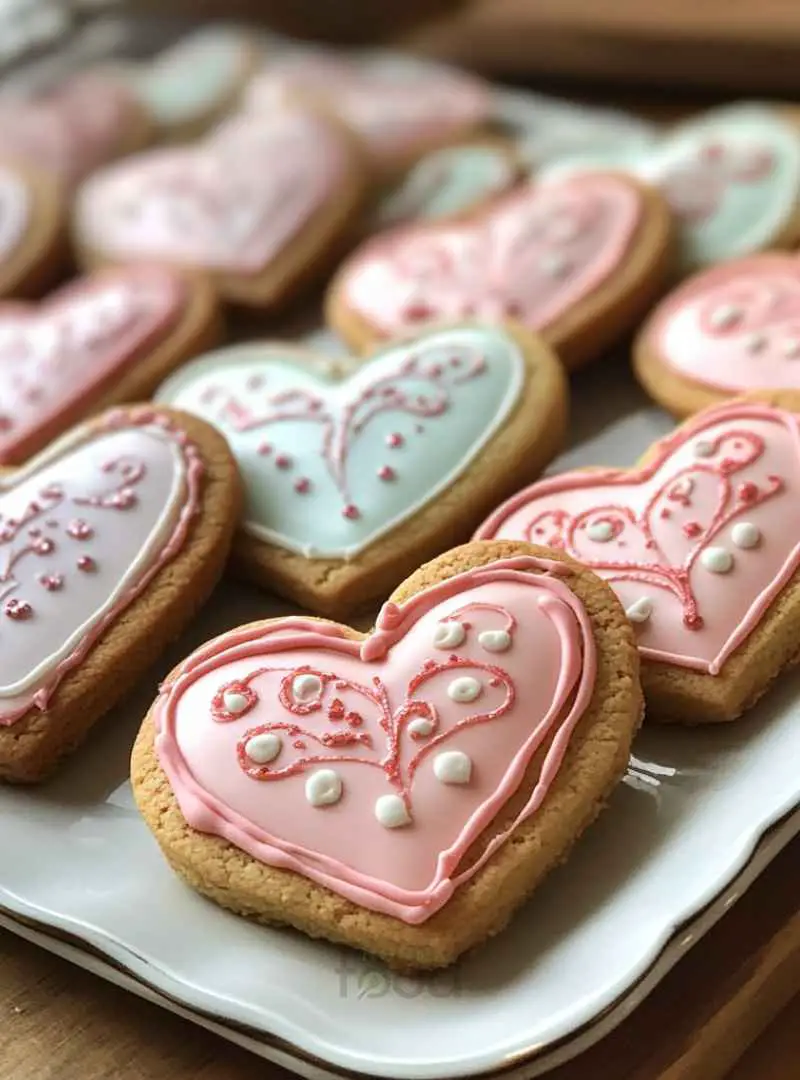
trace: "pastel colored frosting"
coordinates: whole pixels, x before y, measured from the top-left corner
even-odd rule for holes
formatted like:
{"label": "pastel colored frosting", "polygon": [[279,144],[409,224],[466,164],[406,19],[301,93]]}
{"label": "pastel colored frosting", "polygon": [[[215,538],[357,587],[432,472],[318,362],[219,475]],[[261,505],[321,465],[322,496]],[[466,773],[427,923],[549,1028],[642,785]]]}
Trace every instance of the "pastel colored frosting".
{"label": "pastel colored frosting", "polygon": [[0,165],[0,260],[7,258],[18,246],[28,226],[31,212],[31,201],[29,189],[19,174],[12,169]]}
{"label": "pastel colored frosting", "polygon": [[724,392],[800,387],[800,259],[797,255],[761,254],[723,264],[695,276],[667,297],[652,315],[640,346],[679,375],[707,387]]}
{"label": "pastel colored frosting", "polygon": [[442,320],[515,318],[534,330],[543,329],[589,296],[616,272],[627,255],[642,218],[642,196],[630,183],[611,175],[596,174],[571,177],[542,184],[530,183],[497,200],[462,222],[402,226],[365,243],[351,258],[338,278],[342,302],[386,336]]}
{"label": "pastel colored frosting", "polygon": [[642,151],[585,155],[554,165],[555,175],[581,170],[614,167],[624,169],[660,188],[678,218],[682,260],[685,268],[702,267],[726,259],[754,252],[772,245],[791,221],[800,199],[800,140],[797,127],[783,117],[778,109],[752,101],[709,111],[697,118],[677,126],[653,147]]}
{"label": "pastel colored frosting", "polygon": [[246,490],[245,531],[256,537],[311,558],[351,558],[420,510],[461,475],[518,404],[524,384],[525,364],[516,342],[501,331],[463,328],[443,331],[411,343],[395,346],[342,378],[340,361],[323,362],[311,352],[275,343],[222,349],[181,368],[158,390],[158,400],[202,417],[223,431],[236,457]]}
{"label": "pastel colored frosting", "polygon": [[717,676],[727,660],[760,623],[800,563],[800,417],[762,404],[737,403],[704,411],[651,448],[646,465],[632,470],[578,470],[537,483],[511,498],[489,517],[475,537],[526,540],[563,549],[609,581],[635,624],[642,656]]}
{"label": "pastel colored frosting", "polygon": [[263,119],[234,118],[204,141],[193,146],[150,151],[128,159],[93,176],[80,190],[75,217],[82,241],[93,249],[118,258],[153,258],[244,274],[262,271],[278,256],[315,213],[335,196],[349,169],[349,149],[338,132],[322,118],[294,110],[277,110]]}
{"label": "pastel colored frosting", "polygon": [[0,465],[26,457],[26,444],[42,429],[57,422],[63,413],[105,390],[172,329],[185,306],[187,296],[184,281],[165,267],[135,267],[119,268],[79,280],[40,305],[0,304]]}
{"label": "pastel colored frosting", "polygon": [[379,228],[409,220],[421,219],[431,220],[456,214],[507,189],[515,180],[515,170],[508,154],[499,147],[475,144],[446,148],[429,154],[413,167],[404,178],[381,202],[376,213],[373,226]]}
{"label": "pastel colored frosting", "polygon": [[[154,709],[157,753],[186,820],[194,829],[219,835],[266,865],[292,870],[358,904],[414,925],[425,921],[488,861],[519,825],[538,813],[561,767],[572,732],[591,700],[597,673],[593,629],[583,605],[559,577],[559,565],[521,556],[470,570],[435,585],[401,605],[385,604],[372,634],[353,640],[342,627],[298,618],[279,619],[235,629],[194,652],[164,687]],[[470,862],[466,854],[519,789],[536,751],[543,751],[540,768],[510,821],[503,821]],[[442,648],[443,637],[457,643]]]}
{"label": "pastel colored frosting", "polygon": [[279,101],[296,96],[317,102],[335,111],[364,141],[371,153],[380,158],[405,153],[419,143],[448,137],[467,127],[477,126],[488,118],[491,106],[490,93],[481,81],[463,72],[419,61],[382,58],[358,60],[319,49],[298,49],[270,61],[262,73],[251,82],[246,99],[247,108],[259,113],[268,113]]}
{"label": "pastel colored frosting", "polygon": [[2,153],[54,175],[69,186],[73,186],[96,168],[116,155],[131,120],[135,102],[129,90],[116,80],[97,75],[72,77],[49,95],[31,99],[6,98],[0,101],[0,130],[2,134]]}
{"label": "pastel colored frosting", "polygon": [[3,647],[2,676],[0,680],[0,724],[11,725],[32,709],[44,710],[63,678],[78,666],[104,631],[182,547],[198,507],[202,463],[193,445],[160,414],[147,408],[136,413],[122,410],[109,415],[99,428],[77,428],[26,467],[0,480],[0,625]]}

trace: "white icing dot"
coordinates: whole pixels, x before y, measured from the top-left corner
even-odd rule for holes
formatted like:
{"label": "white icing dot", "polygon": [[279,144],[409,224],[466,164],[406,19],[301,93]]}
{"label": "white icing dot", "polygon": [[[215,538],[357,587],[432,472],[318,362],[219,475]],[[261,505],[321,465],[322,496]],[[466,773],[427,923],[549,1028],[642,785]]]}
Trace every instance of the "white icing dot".
{"label": "white icing dot", "polygon": [[223,693],[223,703],[226,711],[234,715],[242,712],[248,707],[248,699],[245,695],[233,690],[228,690]]}
{"label": "white icing dot", "polygon": [[604,520],[592,523],[587,528],[587,534],[590,539],[597,542],[605,542],[609,541],[613,538],[614,532],[613,525],[609,522]]}
{"label": "white icing dot", "polygon": [[562,278],[571,270],[571,262],[562,254],[558,252],[550,252],[543,255],[540,260],[540,269],[548,276],[554,278]]}
{"label": "white icing dot", "polygon": [[785,344],[783,350],[784,356],[789,359],[796,359],[800,358],[800,340],[796,339],[789,339]]}
{"label": "white icing dot", "polygon": [[440,622],[437,626],[434,632],[433,639],[433,644],[435,648],[442,649],[454,648],[460,646],[464,641],[466,637],[466,631],[462,623],[454,620]]}
{"label": "white icing dot", "polygon": [[447,693],[451,700],[460,703],[468,703],[473,701],[480,695],[482,688],[480,681],[470,676],[462,676],[452,681],[448,686]]}
{"label": "white icing dot", "polygon": [[753,333],[746,338],[744,342],[744,347],[747,352],[751,354],[756,354],[763,351],[768,346],[768,339],[763,333]]}
{"label": "white icing dot", "polygon": [[733,563],[733,557],[729,551],[722,547],[713,546],[705,549],[700,556],[700,560],[704,568],[713,573],[723,574],[728,572],[732,569]]}
{"label": "white icing dot", "polygon": [[310,775],[306,780],[305,789],[306,798],[311,805],[315,807],[330,805],[338,802],[342,794],[342,782],[338,773],[332,769],[319,769]]}
{"label": "white icing dot", "polygon": [[384,828],[398,828],[410,823],[411,819],[404,802],[400,796],[394,794],[382,795],[376,800],[374,809],[375,817]]}
{"label": "white icing dot", "polygon": [[301,703],[308,703],[319,697],[322,691],[322,683],[319,677],[310,673],[305,673],[295,677],[292,682],[292,692],[295,700]]}
{"label": "white icing dot", "polygon": [[263,733],[252,737],[245,743],[245,750],[249,758],[259,764],[269,763],[277,757],[281,750],[282,742],[279,736],[273,733]]}
{"label": "white icing dot", "polygon": [[710,318],[711,326],[715,329],[728,329],[734,326],[742,318],[743,312],[741,308],[735,305],[729,304],[724,304],[715,309]]}
{"label": "white icing dot", "polygon": [[497,653],[507,651],[511,644],[511,635],[505,630],[487,630],[480,633],[478,637],[478,641],[482,648],[489,652]]}
{"label": "white icing dot", "polygon": [[683,496],[688,496],[694,491],[694,480],[690,477],[683,477],[674,485],[673,490],[676,494]]}
{"label": "white icing dot", "polygon": [[649,620],[654,610],[654,605],[652,599],[648,596],[643,596],[634,601],[626,610],[626,615],[631,622],[638,623],[643,623]]}
{"label": "white icing dot", "polygon": [[744,549],[748,549],[756,547],[761,542],[761,532],[757,526],[749,522],[739,522],[733,526],[731,535],[734,544],[738,547]]}
{"label": "white icing dot", "polygon": [[462,785],[470,782],[472,771],[472,761],[468,755],[460,751],[455,750],[442,752],[436,755],[433,764],[434,775],[442,784]]}
{"label": "white icing dot", "polygon": [[433,730],[433,722],[429,719],[422,717],[417,717],[410,721],[408,725],[408,731],[413,734],[420,736],[428,736]]}
{"label": "white icing dot", "polygon": [[714,452],[714,444],[706,440],[698,440],[693,447],[694,456],[700,458],[706,458],[712,456]]}

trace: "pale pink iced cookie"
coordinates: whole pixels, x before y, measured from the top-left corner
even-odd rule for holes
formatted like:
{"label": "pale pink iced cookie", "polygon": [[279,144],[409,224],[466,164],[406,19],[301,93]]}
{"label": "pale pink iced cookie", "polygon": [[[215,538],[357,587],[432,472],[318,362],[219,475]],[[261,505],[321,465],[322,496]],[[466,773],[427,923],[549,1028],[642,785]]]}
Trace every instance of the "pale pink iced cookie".
{"label": "pale pink iced cookie", "polygon": [[349,55],[322,49],[299,49],[271,59],[249,86],[244,107],[258,114],[268,114],[280,101],[300,100],[332,111],[359,136],[376,167],[390,173],[410,164],[426,152],[459,140],[489,121],[492,108],[491,88],[477,77],[455,69],[409,57],[374,54],[367,56]]}
{"label": "pale pink iced cookie", "polygon": [[571,472],[542,481],[512,497],[487,519],[475,538],[527,540],[552,546],[580,561],[612,584],[635,628],[643,661],[643,683],[650,717],[686,723],[735,720],[767,689],[773,678],[797,657],[800,629],[800,394],[780,392],[770,396],[745,398],[701,412],[651,448],[639,467],[629,470],[594,469]]}
{"label": "pale pink iced cookie", "polygon": [[334,120],[297,108],[279,108],[262,118],[234,117],[204,140],[189,146],[155,150],[132,158],[95,175],[79,191],[73,222],[76,244],[85,263],[156,260],[208,273],[225,300],[257,308],[273,307],[284,301],[301,283],[319,273],[359,212],[365,193],[366,177],[359,150],[346,130]]}
{"label": "pale pink iced cookie", "polygon": [[666,297],[645,324],[636,341],[633,364],[638,379],[653,398],[676,415],[685,416],[736,394],[762,390],[800,390],[800,258],[795,254],[767,253],[731,261],[697,274]]}
{"label": "pale pink iced cookie", "polygon": [[117,80],[100,75],[87,75],[71,78],[49,94],[29,99],[3,98],[0,103],[0,149],[5,157],[17,160],[49,175],[70,189],[100,166],[116,158],[144,147],[150,139],[151,131],[148,119],[133,93]]}
{"label": "pale pink iced cookie", "polygon": [[40,450],[74,422],[110,405],[147,398],[170,372],[195,353],[219,341],[220,322],[214,294],[207,283],[162,266],[140,265],[108,269],[75,281],[38,304],[0,303],[0,464],[18,464]]}
{"label": "pale pink iced cookie", "polygon": [[621,175],[600,173],[529,184],[480,208],[457,223],[419,223],[395,229],[364,243],[339,271],[327,296],[327,314],[332,326],[356,347],[365,348],[379,340],[459,319],[501,320],[510,317],[542,335],[569,368],[596,358],[630,329],[658,295],[669,270],[671,251],[671,221],[666,205],[658,194]]}
{"label": "pale pink iced cookie", "polygon": [[63,756],[73,750],[108,709],[141,678],[162,650],[191,618],[222,573],[239,509],[240,492],[236,468],[223,438],[200,420],[167,410],[141,407],[114,410],[71,432],[22,469],[5,472],[0,483],[0,623],[3,658],[0,679],[0,778],[21,782],[37,781],[48,775]]}
{"label": "pale pink iced cookie", "polygon": [[0,298],[36,296],[61,272],[65,254],[65,207],[59,186],[47,175],[16,162],[0,158]]}
{"label": "pale pink iced cookie", "polygon": [[132,779],[137,804],[171,865],[192,887],[236,912],[358,947],[400,968],[435,968],[450,964],[464,951],[498,932],[597,814],[624,771],[642,708],[634,635],[610,589],[595,575],[560,555],[527,544],[499,543],[456,548],[419,570],[392,595],[368,634],[312,618],[278,618],[234,629],[198,649],[170,674],[141,729],[133,754]]}

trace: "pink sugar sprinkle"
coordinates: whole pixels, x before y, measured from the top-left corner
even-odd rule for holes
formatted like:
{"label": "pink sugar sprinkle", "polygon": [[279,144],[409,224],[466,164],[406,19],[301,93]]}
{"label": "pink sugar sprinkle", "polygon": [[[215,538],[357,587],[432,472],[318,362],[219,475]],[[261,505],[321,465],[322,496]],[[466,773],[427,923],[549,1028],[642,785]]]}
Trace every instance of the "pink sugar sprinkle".
{"label": "pink sugar sprinkle", "polygon": [[347,504],[342,511],[342,515],[349,520],[356,520],[360,518],[360,512],[357,506],[353,504]]}
{"label": "pink sugar sprinkle", "polygon": [[395,479],[397,474],[393,468],[387,465],[383,465],[377,472],[378,478],[384,481],[390,481]]}

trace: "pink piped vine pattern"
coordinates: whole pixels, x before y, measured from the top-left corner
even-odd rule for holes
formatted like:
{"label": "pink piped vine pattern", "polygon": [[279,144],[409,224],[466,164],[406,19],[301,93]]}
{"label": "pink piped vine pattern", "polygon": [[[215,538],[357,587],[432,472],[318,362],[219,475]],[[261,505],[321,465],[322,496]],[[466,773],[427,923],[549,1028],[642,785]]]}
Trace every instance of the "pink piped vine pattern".
{"label": "pink piped vine pattern", "polygon": [[[374,419],[387,413],[411,416],[419,421],[435,419],[453,408],[452,389],[487,373],[487,360],[480,350],[467,347],[450,350],[449,356],[428,361],[417,355],[404,356],[395,370],[361,382],[358,391],[339,408],[323,393],[297,387],[269,394],[267,376],[254,375],[248,382],[246,397],[234,392],[222,382],[208,386],[203,392],[202,403],[212,407],[216,418],[222,425],[240,433],[263,429],[265,435],[258,452],[282,471],[293,469],[295,462],[280,450],[280,425],[287,422],[306,422],[319,427],[323,433],[321,451],[326,470],[340,496],[342,516],[356,520],[363,511],[353,500],[349,476],[354,455],[354,442]],[[399,466],[376,462],[376,476],[381,482],[390,483],[397,479]],[[388,454],[402,446],[407,436],[397,432],[388,432],[385,442]],[[293,491],[301,497],[312,493],[312,482],[307,476],[298,476]],[[417,436],[425,433],[420,422],[414,429]]]}
{"label": "pink piped vine pattern", "polygon": [[768,178],[775,168],[774,154],[766,147],[753,146],[744,148],[732,147],[721,141],[713,140],[702,145],[692,159],[665,172],[659,179],[659,186],[673,209],[683,222],[697,226],[713,218],[719,211],[728,188],[734,184],[749,185],[759,183]]}
{"label": "pink piped vine pattern", "polygon": [[[547,509],[535,515],[524,530],[525,540],[561,549],[597,571],[609,582],[631,581],[666,589],[680,601],[687,630],[700,630],[705,625],[692,586],[692,571],[700,557],[722,530],[741,514],[773,499],[785,489],[785,479],[768,471],[759,481],[738,479],[736,474],[758,462],[765,452],[765,439],[755,431],[732,426],[730,430],[700,444],[704,457],[674,470],[653,492],[640,513],[621,503],[608,502],[574,513],[564,509]],[[680,509],[683,557],[676,562],[659,541],[657,523],[667,523]],[[598,538],[608,554],[598,555]],[[709,502],[706,496],[710,485],[715,495]],[[701,484],[705,495],[697,497]]]}

